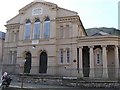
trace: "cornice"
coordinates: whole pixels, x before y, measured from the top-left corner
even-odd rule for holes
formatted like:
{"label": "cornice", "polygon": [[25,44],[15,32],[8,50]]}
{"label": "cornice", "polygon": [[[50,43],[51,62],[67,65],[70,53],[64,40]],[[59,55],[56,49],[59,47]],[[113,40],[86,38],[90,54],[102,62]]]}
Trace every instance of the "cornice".
{"label": "cornice", "polygon": [[110,35],[108,36],[97,36],[85,37],[87,36],[83,37],[78,37],[77,41],[80,42],[89,42],[102,41],[119,41],[120,40],[119,36]]}
{"label": "cornice", "polygon": [[62,9],[67,11],[72,12],[76,14],[79,14],[77,12],[73,11],[63,8],[59,7],[59,9]]}
{"label": "cornice", "polygon": [[19,23],[16,23],[12,24],[8,24],[4,26],[7,28],[7,30],[10,29],[19,29],[20,25]]}
{"label": "cornice", "polygon": [[10,23],[8,22],[15,18],[19,16],[21,14],[18,14],[12,18],[5,23]]}
{"label": "cornice", "polygon": [[33,2],[35,1],[32,2],[19,10],[19,13],[23,14],[27,9],[35,5],[35,4],[39,4],[39,3],[43,5],[48,6],[52,9],[55,9],[56,7],[56,10],[58,6],[55,4],[48,2]]}
{"label": "cornice", "polygon": [[61,22],[72,22],[79,21],[79,16],[77,15],[75,16],[70,16],[62,17],[58,17],[57,16],[56,21]]}

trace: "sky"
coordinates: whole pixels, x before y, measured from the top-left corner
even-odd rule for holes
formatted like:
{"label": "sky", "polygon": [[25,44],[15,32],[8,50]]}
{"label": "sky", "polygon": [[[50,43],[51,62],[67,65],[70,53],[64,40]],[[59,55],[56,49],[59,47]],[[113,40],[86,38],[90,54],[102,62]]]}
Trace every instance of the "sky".
{"label": "sky", "polygon": [[[89,28],[98,27],[112,27],[118,29],[118,1],[120,0],[44,0],[50,2],[57,4],[60,7],[70,10],[78,12],[78,14],[80,17],[82,22],[85,29]],[[6,27],[3,25],[6,25],[6,22],[15,16],[19,13],[19,9],[20,9],[28,4],[33,1],[35,0],[1,0],[0,5],[0,31],[6,32]]]}

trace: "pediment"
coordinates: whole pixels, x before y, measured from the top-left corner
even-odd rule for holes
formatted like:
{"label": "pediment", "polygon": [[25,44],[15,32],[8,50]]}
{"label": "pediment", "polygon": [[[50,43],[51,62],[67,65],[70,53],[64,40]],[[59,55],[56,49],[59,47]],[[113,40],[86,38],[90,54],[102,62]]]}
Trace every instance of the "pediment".
{"label": "pediment", "polygon": [[15,23],[19,23],[20,15],[19,13],[18,15],[17,15],[9,20],[8,19],[7,24]]}
{"label": "pediment", "polygon": [[[36,8],[36,6],[39,7],[41,7],[37,9],[39,9],[42,7],[40,6],[44,6],[48,8],[52,8],[53,9],[57,7],[57,5],[49,2],[43,1],[45,2],[36,1],[34,1],[32,2],[19,10],[19,14],[7,21],[7,24],[20,23],[22,20],[23,19],[25,19],[20,17],[24,16],[22,15],[26,13],[27,15],[31,15],[29,14],[33,12],[31,11],[38,8]],[[19,20],[21,19],[21,21]],[[29,11],[30,11],[30,12],[29,13]]]}
{"label": "pediment", "polygon": [[41,4],[42,5],[47,6],[53,9],[57,7],[57,5],[49,2],[44,1],[40,2],[42,1],[34,1],[32,2],[19,10],[19,13],[23,13],[22,14],[28,9],[33,6],[37,4]]}

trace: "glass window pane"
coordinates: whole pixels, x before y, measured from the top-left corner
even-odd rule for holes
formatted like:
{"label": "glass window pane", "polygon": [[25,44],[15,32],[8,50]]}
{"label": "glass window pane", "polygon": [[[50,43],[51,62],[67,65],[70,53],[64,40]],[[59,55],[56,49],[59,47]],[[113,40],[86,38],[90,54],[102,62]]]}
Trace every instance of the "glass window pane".
{"label": "glass window pane", "polygon": [[67,63],[70,63],[70,51],[71,50],[67,49]]}
{"label": "glass window pane", "polygon": [[61,48],[60,53],[60,62],[63,63],[63,50]]}
{"label": "glass window pane", "polygon": [[28,23],[25,25],[25,29],[24,38],[26,40],[30,39],[30,35],[31,25],[32,24]]}
{"label": "glass window pane", "polygon": [[40,22],[36,22],[34,25],[34,39],[39,39],[40,35]]}
{"label": "glass window pane", "polygon": [[50,36],[50,21],[46,21],[44,24],[44,36],[45,38],[49,38]]}

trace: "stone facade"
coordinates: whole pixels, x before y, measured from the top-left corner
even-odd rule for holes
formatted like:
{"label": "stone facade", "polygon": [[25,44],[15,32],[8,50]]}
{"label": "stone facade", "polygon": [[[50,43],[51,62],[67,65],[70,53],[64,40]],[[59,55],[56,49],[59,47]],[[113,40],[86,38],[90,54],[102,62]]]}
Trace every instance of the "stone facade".
{"label": "stone facade", "polygon": [[79,16],[78,16],[77,12],[72,11],[62,8],[59,7],[55,4],[48,2],[44,2],[34,1],[19,10],[19,14],[14,17],[8,21],[7,22],[7,26],[6,24],[7,31],[5,39],[4,52],[4,56],[3,54],[4,59],[3,64],[8,65],[13,68],[9,68],[9,72],[14,73],[18,73],[41,74],[50,75],[67,76],[73,76],[86,77],[95,78],[95,77],[99,78],[118,77],[119,69],[119,38],[120,37],[111,35],[101,36],[87,36],[87,35],[84,28]]}

